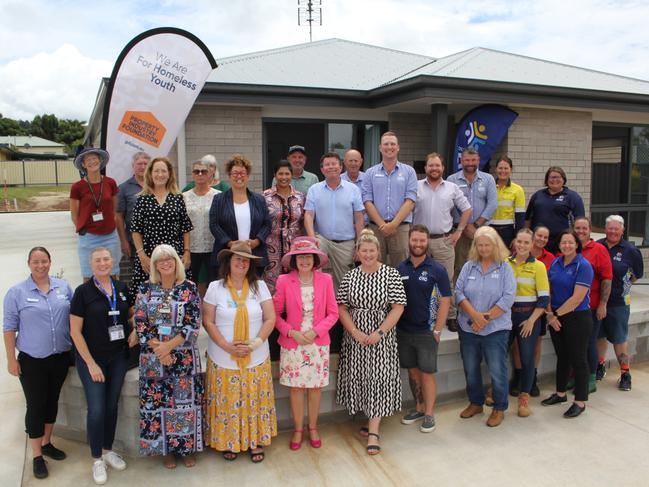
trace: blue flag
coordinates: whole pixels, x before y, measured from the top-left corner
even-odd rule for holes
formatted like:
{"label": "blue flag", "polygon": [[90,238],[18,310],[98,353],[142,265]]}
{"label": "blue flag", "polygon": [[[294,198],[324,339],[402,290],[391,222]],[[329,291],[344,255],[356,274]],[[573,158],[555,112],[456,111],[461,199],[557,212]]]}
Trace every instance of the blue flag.
{"label": "blue flag", "polygon": [[488,162],[496,148],[500,143],[518,114],[506,106],[490,104],[478,107],[467,113],[462,119],[458,125],[455,142],[453,160],[455,170],[459,170],[462,150],[468,147],[472,147],[480,153],[480,170]]}

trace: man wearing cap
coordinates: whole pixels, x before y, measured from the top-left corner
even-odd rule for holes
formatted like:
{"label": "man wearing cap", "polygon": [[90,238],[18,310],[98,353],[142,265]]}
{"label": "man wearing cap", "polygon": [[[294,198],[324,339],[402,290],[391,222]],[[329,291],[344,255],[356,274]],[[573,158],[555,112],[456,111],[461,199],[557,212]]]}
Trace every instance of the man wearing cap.
{"label": "man wearing cap", "polygon": [[[361,169],[363,166],[363,159],[359,150],[351,149],[345,153],[343,164],[345,171],[341,174],[341,178],[346,181],[353,183],[362,191],[362,184],[366,175]],[[365,209],[363,209],[364,223],[365,227],[369,222],[369,220]]]}
{"label": "man wearing cap", "polygon": [[398,161],[399,145],[395,132],[387,132],[382,135],[379,149],[382,156],[381,163],[371,167],[366,172],[362,187],[362,197],[370,222],[370,227],[374,232],[379,241],[381,249],[381,261],[395,267],[408,256],[408,232],[417,196],[417,184],[416,173],[413,167]]}
{"label": "man wearing cap", "polygon": [[[454,275],[457,277],[467,259],[468,254],[476,229],[485,224],[490,220],[498,205],[496,184],[492,175],[479,170],[480,157],[478,151],[472,147],[467,147],[461,153],[461,170],[449,176],[447,180],[456,184],[470,203],[472,210],[469,221],[463,229],[462,233],[455,246],[455,256]],[[460,214],[454,209],[454,225],[459,228],[461,224]]]}
{"label": "man wearing cap", "polygon": [[355,240],[364,227],[363,221],[361,195],[360,190],[352,183],[341,179],[341,165],[340,156],[334,152],[328,152],[322,156],[320,164],[325,180],[314,185],[308,190],[305,206],[304,224],[307,235],[319,239],[321,250],[329,256],[329,265],[323,270],[329,270],[332,274],[336,291],[345,273],[349,271],[353,263]]}
{"label": "man wearing cap", "polygon": [[[307,160],[305,148],[299,145],[294,145],[289,148],[287,158],[291,166],[292,177],[291,186],[297,191],[301,192],[306,195],[310,187],[319,182],[317,175],[303,169]],[[273,177],[272,186],[277,185],[275,180]]]}
{"label": "man wearing cap", "polygon": [[449,278],[443,266],[433,260],[427,255],[429,240],[429,228],[420,224],[414,224],[409,231],[409,258],[400,263],[397,268],[403,281],[408,303],[397,324],[397,338],[399,358],[401,367],[408,369],[408,373],[411,391],[416,402],[416,409],[403,416],[401,420],[402,424],[410,424],[423,419],[419,429],[423,433],[433,432],[435,426],[433,411],[436,395],[436,384],[434,374],[437,370],[437,354],[441,333],[445,324],[451,301],[451,292]]}
{"label": "man wearing cap", "polygon": [[136,256],[131,235],[126,229],[129,228],[131,218],[138,194],[142,191],[144,180],[144,174],[147,166],[151,159],[150,155],[145,152],[137,151],[132,157],[132,164],[133,176],[121,184],[119,188],[117,207],[116,220],[117,227],[120,238],[122,253],[132,259]]}
{"label": "man wearing cap", "polygon": [[[413,214],[413,223],[423,225],[429,229],[428,252],[431,257],[445,268],[448,278],[452,281],[454,276],[455,246],[467,225],[472,212],[471,206],[466,197],[455,183],[443,179],[444,168],[443,157],[439,154],[434,152],[427,155],[425,168],[426,178],[418,181],[417,192],[417,202]],[[455,307],[452,302],[449,314],[449,327],[452,331],[456,314]],[[461,214],[457,228],[453,228],[453,210]]]}

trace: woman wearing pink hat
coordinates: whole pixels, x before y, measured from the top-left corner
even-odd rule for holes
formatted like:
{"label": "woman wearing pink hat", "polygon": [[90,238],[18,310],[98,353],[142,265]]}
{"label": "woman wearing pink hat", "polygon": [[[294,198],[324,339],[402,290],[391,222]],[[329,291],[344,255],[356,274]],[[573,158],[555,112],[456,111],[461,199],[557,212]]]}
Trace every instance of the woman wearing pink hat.
{"label": "woman wearing pink hat", "polygon": [[[316,239],[311,237],[296,237],[292,242],[290,250],[282,259],[282,266],[291,269],[289,273],[278,277],[276,284],[276,293],[273,298],[276,314],[276,326],[280,333],[278,340],[280,347],[280,384],[290,387],[290,401],[295,427],[294,433],[289,445],[292,450],[298,450],[301,446],[304,428],[304,395],[307,390],[308,406],[308,424],[310,444],[313,448],[319,448],[322,443],[317,431],[317,424],[322,388],[329,384],[329,331],[338,319],[338,306],[335,298],[332,276],[315,270],[327,264],[328,258],[318,247]],[[285,313],[286,319],[281,317]]]}

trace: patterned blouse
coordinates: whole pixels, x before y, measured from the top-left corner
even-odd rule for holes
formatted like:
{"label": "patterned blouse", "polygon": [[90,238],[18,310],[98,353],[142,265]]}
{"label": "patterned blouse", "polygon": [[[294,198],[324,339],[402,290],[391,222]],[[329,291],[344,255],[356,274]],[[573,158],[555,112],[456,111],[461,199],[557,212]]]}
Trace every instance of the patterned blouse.
{"label": "patterned blouse", "polygon": [[188,215],[194,227],[190,234],[190,251],[193,253],[208,253],[212,252],[214,244],[214,238],[210,232],[209,223],[209,214],[213,197],[221,192],[209,187],[209,191],[205,195],[199,196],[191,189],[183,193],[183,195]]}

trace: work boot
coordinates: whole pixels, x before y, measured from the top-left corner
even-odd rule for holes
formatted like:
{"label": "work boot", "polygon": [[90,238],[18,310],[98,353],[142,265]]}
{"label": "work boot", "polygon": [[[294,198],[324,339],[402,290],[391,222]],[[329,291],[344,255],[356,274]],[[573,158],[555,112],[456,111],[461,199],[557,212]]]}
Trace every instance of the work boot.
{"label": "work boot", "polygon": [[492,427],[496,427],[500,425],[504,419],[504,411],[494,409],[486,422],[487,426]]}
{"label": "work boot", "polygon": [[518,417],[528,417],[531,413],[529,406],[529,394],[522,392],[518,397]]}
{"label": "work boot", "polygon": [[483,407],[480,405],[471,403],[460,413],[460,417],[464,419],[467,419],[472,417],[483,412]]}

